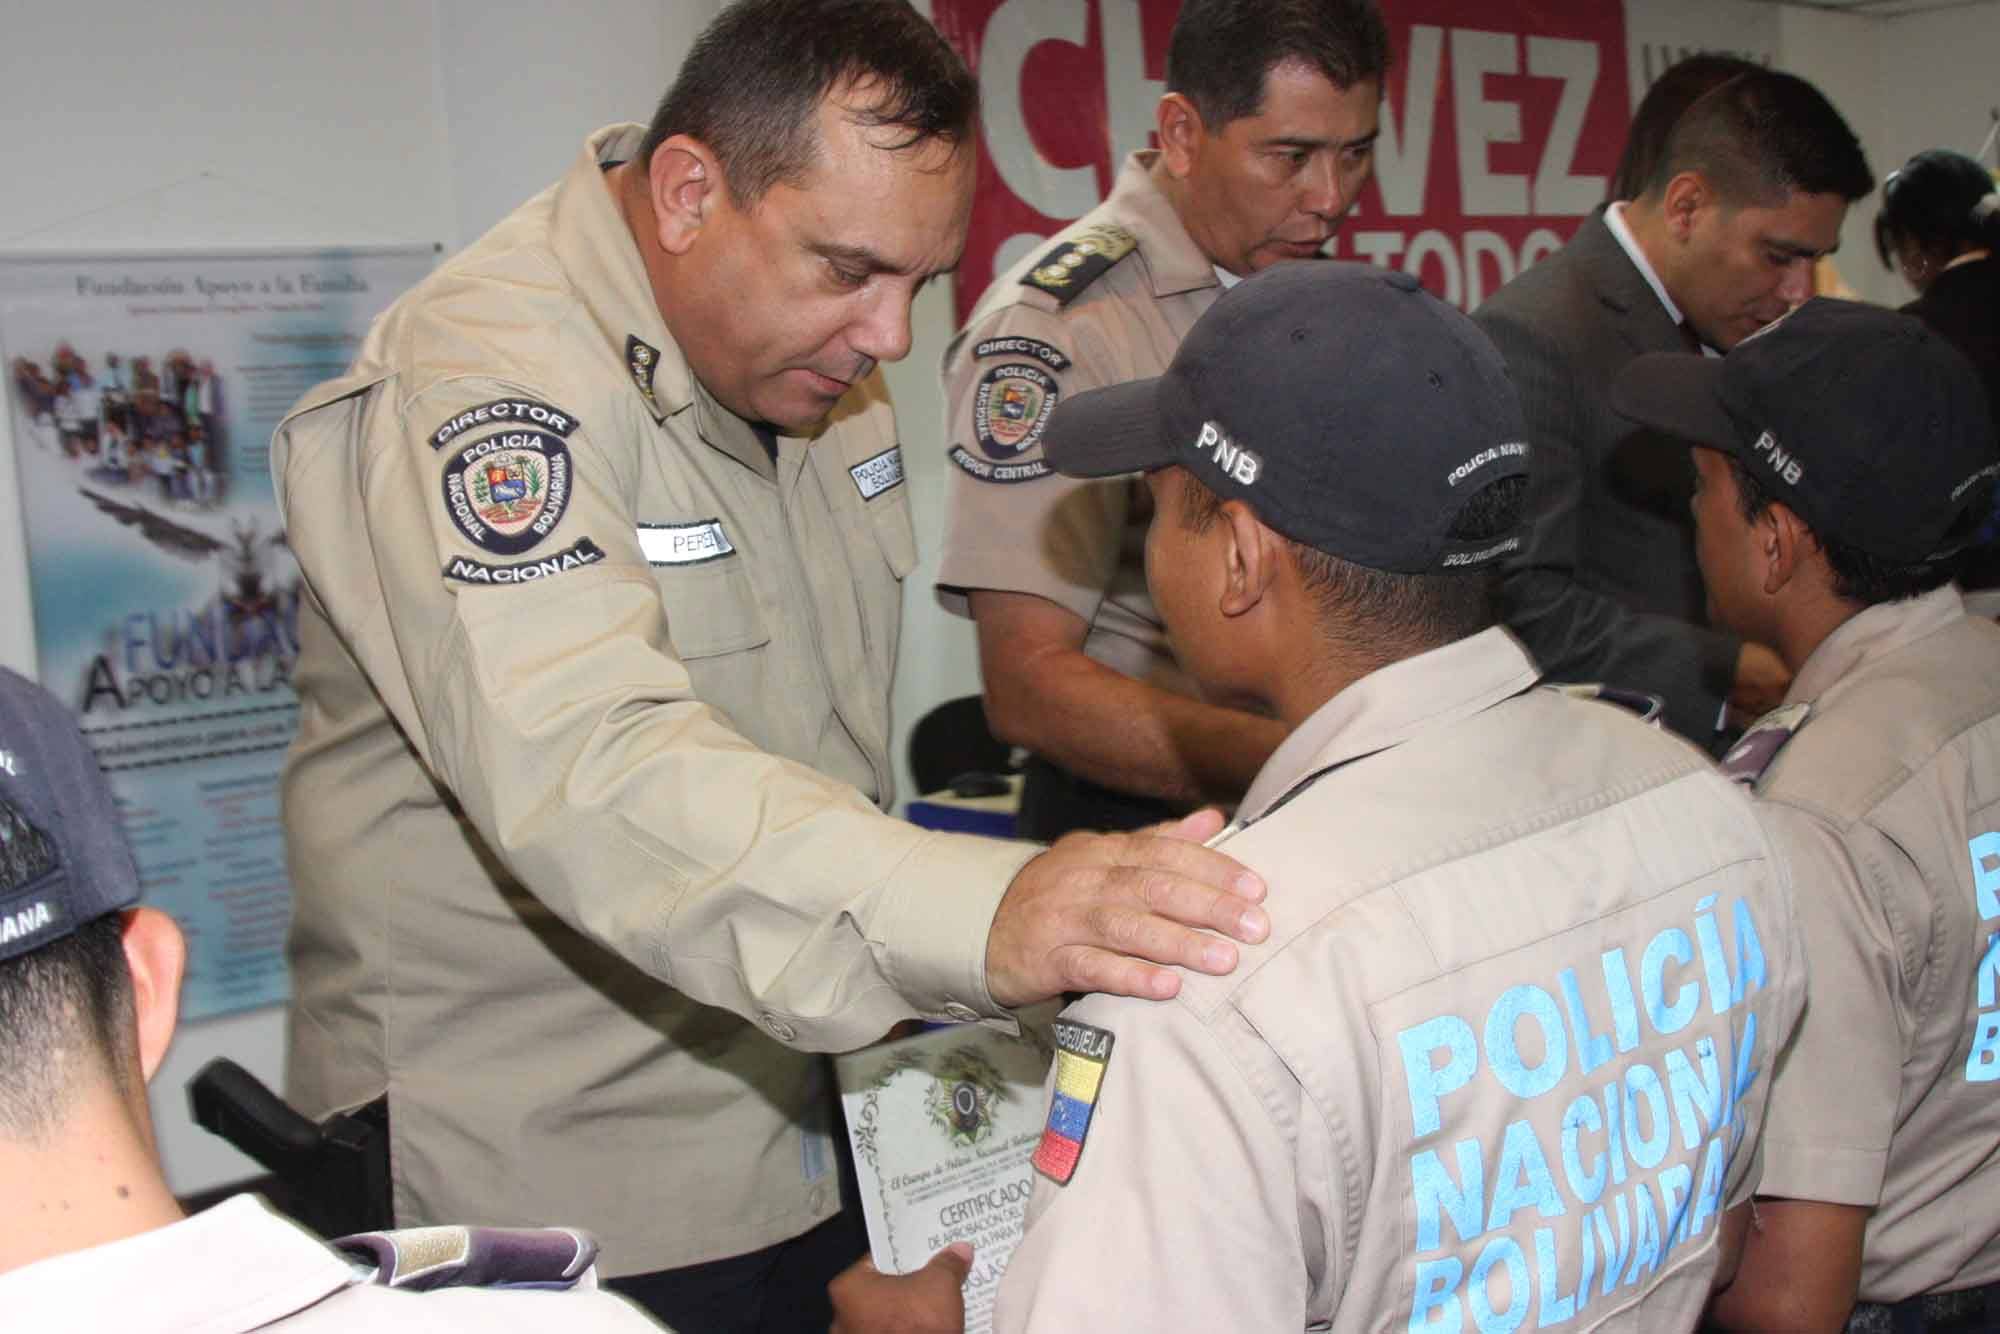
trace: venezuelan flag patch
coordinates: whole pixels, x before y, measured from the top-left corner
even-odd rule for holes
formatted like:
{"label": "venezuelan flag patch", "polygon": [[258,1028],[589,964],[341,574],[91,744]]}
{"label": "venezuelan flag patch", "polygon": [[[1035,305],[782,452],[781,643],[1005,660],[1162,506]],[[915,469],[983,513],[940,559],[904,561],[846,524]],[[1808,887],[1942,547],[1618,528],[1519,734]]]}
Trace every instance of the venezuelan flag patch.
{"label": "venezuelan flag patch", "polygon": [[1056,1045],[1055,1085],[1045,1131],[1032,1160],[1037,1171],[1058,1185],[1066,1185],[1075,1173],[1115,1039],[1110,1031],[1067,1020],[1057,1020],[1054,1026]]}

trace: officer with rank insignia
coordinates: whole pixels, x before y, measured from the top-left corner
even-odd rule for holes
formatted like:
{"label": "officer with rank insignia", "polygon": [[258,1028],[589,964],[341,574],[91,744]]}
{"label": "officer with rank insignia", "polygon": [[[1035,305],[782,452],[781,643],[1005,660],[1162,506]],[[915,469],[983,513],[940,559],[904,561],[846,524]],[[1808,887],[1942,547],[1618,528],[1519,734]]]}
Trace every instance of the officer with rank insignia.
{"label": "officer with rank insignia", "polygon": [[1168,649],[1140,568],[1147,494],[1134,478],[1085,483],[1053,474],[1041,448],[1049,416],[1066,395],[1161,372],[1194,322],[1226,286],[1271,263],[1319,255],[1370,176],[1388,42],[1374,0],[1188,0],[1174,25],[1157,121],[1160,148],[1129,157],[1108,200],[993,282],[944,358],[951,499],[937,585],[942,602],[977,623],[987,718],[996,736],[1034,752],[1022,800],[1022,832],[1044,838],[1075,828],[1132,828],[1206,801],[1235,802],[1283,733],[1274,721],[1200,700]]}
{"label": "officer with rank insignia", "polygon": [[2000,453],[1975,370],[1914,317],[1818,298],[1717,361],[1667,354],[1639,359],[1614,383],[1613,402],[1627,417],[1695,446],[1697,549],[1711,608],[1734,633],[1774,647],[1794,676],[1785,700],[1725,757],[1725,767],[1759,794],[1793,872],[1811,968],[1806,1019],[1774,1076],[1755,1226],[1738,1277],[1717,1302],[1724,1326],[1797,1330],[1990,1330],[2000,1322],[2000,952],[2000,627],[1967,615],[1952,579],[1987,513]]}
{"label": "officer with rank insignia", "polygon": [[159,1069],[174,1033],[187,945],[172,917],[140,903],[140,882],[114,798],[66,706],[15,673],[0,671],[0,1202],[0,1308],[7,1329],[25,1331],[401,1331],[642,1331],[658,1329],[624,1301],[595,1289],[594,1241],[570,1229],[506,1230],[452,1227],[359,1236],[325,1244],[248,1193],[187,1217],[159,1164],[145,1084]]}
{"label": "officer with rank insignia", "polygon": [[1400,272],[1334,263],[1283,266],[1247,280],[1204,315],[1163,377],[1095,391],[1063,404],[1045,437],[1050,466],[1080,477],[1143,471],[1156,503],[1146,546],[1150,586],[1182,662],[1212,697],[1267,709],[1291,728],[1217,843],[1268,879],[1274,931],[1233,979],[1190,978],[1174,1003],[1150,1008],[1090,996],[1064,1011],[1026,1234],[1002,1282],[996,1329],[1368,1330],[1691,1329],[1746,1227],[1770,1069],[1803,1004],[1804,971],[1786,874],[1747,797],[1686,743],[1610,704],[1536,686],[1537,668],[1495,619],[1493,570],[1518,543],[1531,458],[1503,360],[1471,322]]}
{"label": "officer with rank insignia", "polygon": [[611,1281],[675,1324],[698,1330],[826,1328],[825,1282],[862,1249],[858,1220],[842,1218],[820,1050],[865,1045],[911,1014],[965,1022],[1072,987],[1171,992],[1177,977],[1138,959],[1228,969],[1234,947],[1184,923],[1257,936],[1256,881],[1199,844],[1221,821],[1200,816],[1179,834],[1080,839],[1057,850],[927,832],[882,814],[891,794],[888,694],[914,540],[894,420],[875,366],[907,354],[914,291],[957,261],[970,215],[974,83],[938,32],[900,0],[743,0],[702,34],[653,123],[599,130],[567,175],[405,296],[376,324],[348,374],[307,394],[273,441],[273,478],[305,580],[296,677],[303,713],[281,792],[295,900],[289,1096],[313,1117],[364,1106],[387,1123],[397,1222],[573,1220],[600,1235]]}

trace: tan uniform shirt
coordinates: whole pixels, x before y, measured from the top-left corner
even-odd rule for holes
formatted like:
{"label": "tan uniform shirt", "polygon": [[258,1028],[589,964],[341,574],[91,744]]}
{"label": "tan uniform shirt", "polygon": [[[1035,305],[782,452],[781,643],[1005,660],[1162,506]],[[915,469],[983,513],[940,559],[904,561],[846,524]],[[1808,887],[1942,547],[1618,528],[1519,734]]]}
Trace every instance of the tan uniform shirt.
{"label": "tan uniform shirt", "polygon": [[[945,540],[937,581],[942,604],[965,615],[967,588],[1038,594],[1074,613],[1091,626],[1084,648],[1088,656],[1129,676],[1191,695],[1147,591],[1142,558],[1149,497],[1136,479],[1080,480],[1054,474],[1042,459],[1041,434],[1059,399],[1089,389],[1163,374],[1184,337],[1222,290],[1214,268],[1193,242],[1149,174],[1158,153],[1142,151],[1128,158],[1110,195],[1098,208],[1035,250],[993,283],[945,353],[946,445],[952,462]],[[1107,225],[1129,233],[1137,247],[1064,301],[1021,280],[1059,247]]]}
{"label": "tan uniform shirt", "polygon": [[2000,627],[1965,617],[1958,591],[1948,587],[1908,602],[1873,606],[1843,624],[1814,651],[1791,686],[1787,703],[1810,701],[1810,712],[1758,781],[1800,888],[1801,924],[1812,965],[1808,1015],[1777,1073],[1765,1150],[1764,1195],[1875,1207],[1865,1232],[1859,1298],[1879,1302],[2000,1280],[2000,955],[1994,949],[2000,926]]}
{"label": "tan uniform shirt", "polygon": [[1035,848],[920,831],[877,810],[890,796],[888,693],[899,628],[900,584],[915,556],[892,414],[877,380],[855,389],[817,440],[780,440],[777,460],[694,380],[665,328],[601,168],[637,152],[640,126],[599,131],[571,172],[406,296],[376,324],[349,375],[308,394],[276,433],[272,469],[307,587],[297,679],[304,710],[282,789],[295,903],[290,1093],[314,1116],[390,1094],[397,1221],[523,1225],[570,1219],[600,1237],[607,1273],[647,1271],[745,1252],[797,1234],[838,1208],[829,1141],[812,1123],[820,1068],[804,1051],[864,1045],[912,1010],[960,1019],[996,1011],[984,987],[984,932],[1006,883]]}
{"label": "tan uniform shirt", "polygon": [[1081,1102],[1094,1098],[1068,1185],[1037,1178],[1025,1237],[1002,1283],[998,1329],[1456,1330],[1694,1328],[1717,1266],[1720,1212],[1750,1196],[1768,1071],[1802,1004],[1803,974],[1788,885],[1749,802],[1694,749],[1608,705],[1532,688],[1536,669],[1505,631],[1493,630],[1374,673],[1340,693],[1287,739],[1256,780],[1222,846],[1269,881],[1273,934],[1228,978],[1186,977],[1177,1000],[1152,1008],[1086,997],[1059,1024],[1052,1121],[1037,1161],[1061,1173]]}
{"label": "tan uniform shirt", "polygon": [[579,1334],[657,1334],[663,1328],[619,1297],[596,1289],[595,1273],[586,1273],[574,1289],[558,1291],[503,1290],[457,1287],[428,1292],[372,1286],[362,1271],[302,1228],[275,1213],[256,1196],[241,1195],[172,1225],[0,1274],[0,1306],[9,1329],[40,1334],[242,1334],[276,1329],[291,1334],[358,1334],[362,1331],[501,1334],[543,1334],[557,1330]]}

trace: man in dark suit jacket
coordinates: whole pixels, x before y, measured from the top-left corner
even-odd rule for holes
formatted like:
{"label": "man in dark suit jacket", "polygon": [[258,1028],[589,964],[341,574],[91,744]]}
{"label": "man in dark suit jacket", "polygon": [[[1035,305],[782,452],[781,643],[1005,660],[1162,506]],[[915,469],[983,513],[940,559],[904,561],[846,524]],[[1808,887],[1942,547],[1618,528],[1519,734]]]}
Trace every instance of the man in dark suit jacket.
{"label": "man in dark suit jacket", "polygon": [[1692,479],[1685,468],[1651,462],[1661,454],[1629,446],[1636,429],[1608,404],[1609,384],[1625,363],[1646,352],[1685,350],[1696,343],[1723,352],[1811,295],[1813,263],[1836,246],[1848,204],[1873,189],[1868,167],[1855,135],[1817,89],[1793,76],[1758,69],[1736,77],[1697,100],[1677,122],[1660,163],[1639,199],[1610,205],[1587,221],[1565,249],[1527,271],[1479,308],[1474,318],[1500,348],[1517,383],[1536,455],[1532,527],[1503,584],[1503,614],[1553,681],[1600,681],[1662,696],[1667,725],[1703,745],[1713,742],[1727,701],[1743,722],[1779,702],[1788,676],[1774,652],[1709,626],[1687,505]]}

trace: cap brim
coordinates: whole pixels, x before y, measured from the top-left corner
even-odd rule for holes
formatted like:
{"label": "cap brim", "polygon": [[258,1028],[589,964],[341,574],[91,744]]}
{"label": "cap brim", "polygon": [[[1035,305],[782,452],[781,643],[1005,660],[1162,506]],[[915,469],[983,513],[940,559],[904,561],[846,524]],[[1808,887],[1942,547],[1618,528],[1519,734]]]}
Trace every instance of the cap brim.
{"label": "cap brim", "polygon": [[1609,399],[1615,411],[1633,422],[1685,442],[1736,451],[1743,447],[1742,429],[1724,406],[1722,391],[1724,359],[1689,353],[1648,353],[1633,360],[1614,378]]}
{"label": "cap brim", "polygon": [[1173,462],[1173,450],[1164,428],[1159,404],[1161,379],[1156,377],[1090,390],[1061,400],[1052,412],[1043,436],[1044,459],[1058,472],[1073,477],[1105,477],[1153,470]]}

